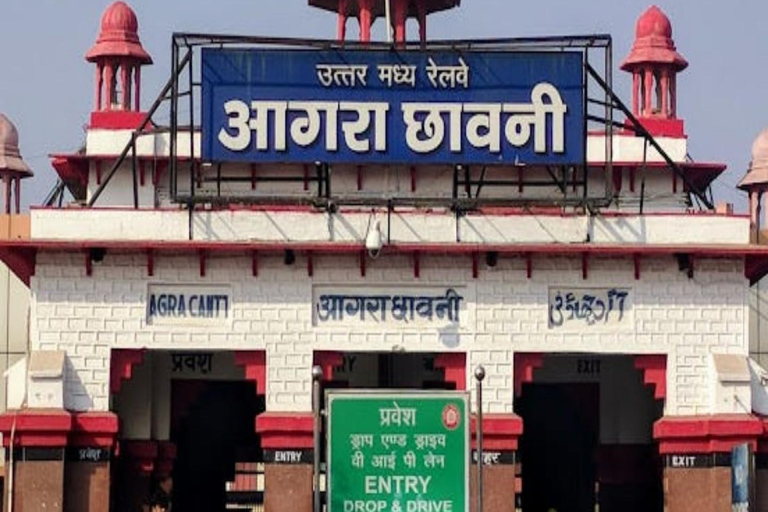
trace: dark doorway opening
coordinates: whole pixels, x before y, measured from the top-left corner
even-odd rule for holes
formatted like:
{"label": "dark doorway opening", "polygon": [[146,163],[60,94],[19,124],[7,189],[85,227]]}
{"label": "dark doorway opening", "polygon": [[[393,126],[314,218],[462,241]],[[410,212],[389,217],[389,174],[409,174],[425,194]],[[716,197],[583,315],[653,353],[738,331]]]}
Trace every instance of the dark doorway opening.
{"label": "dark doorway opening", "polygon": [[254,430],[255,416],[264,410],[264,397],[256,394],[255,385],[251,382],[227,381],[174,380],[172,386],[172,427],[171,436],[178,449],[177,459],[174,465],[174,489],[173,512],[224,512],[228,500],[226,484],[234,480],[236,463],[262,461],[259,439]]}
{"label": "dark doorway opening", "polygon": [[520,445],[523,484],[522,497],[522,508],[527,512],[594,512],[596,499],[596,460],[599,437],[599,384],[593,383],[542,384],[524,384],[521,395],[516,401],[516,412],[523,418],[524,430]]}

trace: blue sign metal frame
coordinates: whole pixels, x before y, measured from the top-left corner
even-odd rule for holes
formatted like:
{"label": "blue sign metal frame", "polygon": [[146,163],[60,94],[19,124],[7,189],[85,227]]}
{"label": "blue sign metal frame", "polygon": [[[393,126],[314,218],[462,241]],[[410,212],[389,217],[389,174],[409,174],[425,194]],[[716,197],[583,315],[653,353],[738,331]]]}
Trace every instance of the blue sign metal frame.
{"label": "blue sign metal frame", "polygon": [[206,162],[299,163],[319,162],[361,164],[483,164],[583,165],[585,157],[585,90],[582,52],[439,51],[259,49],[224,49],[205,48],[202,52],[202,157]]}

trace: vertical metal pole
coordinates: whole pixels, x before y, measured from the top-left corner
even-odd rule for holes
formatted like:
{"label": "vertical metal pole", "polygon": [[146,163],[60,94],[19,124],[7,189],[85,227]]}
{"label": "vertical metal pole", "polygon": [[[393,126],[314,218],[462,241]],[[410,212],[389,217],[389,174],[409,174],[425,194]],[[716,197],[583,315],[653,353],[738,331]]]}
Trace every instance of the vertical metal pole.
{"label": "vertical metal pole", "polygon": [[170,184],[172,201],[175,201],[178,193],[177,186],[177,136],[178,122],[177,118],[178,100],[178,73],[179,57],[178,46],[175,38],[172,38],[172,71],[170,113]]}
{"label": "vertical metal pole", "polygon": [[476,387],[476,395],[477,421],[476,425],[477,447],[477,488],[476,492],[477,500],[477,508],[476,512],[483,512],[483,495],[484,491],[483,480],[483,468],[484,464],[483,457],[483,411],[482,388],[482,383],[485,377],[485,370],[483,366],[479,366],[475,369]]}
{"label": "vertical metal pole", "polygon": [[313,393],[313,416],[314,422],[313,435],[313,479],[314,495],[313,512],[321,512],[320,478],[321,440],[322,419],[320,414],[322,414],[320,401],[321,397],[321,390],[322,368],[316,365],[312,369]]}
{"label": "vertical metal pole", "polygon": [[391,13],[391,0],[385,0],[385,10],[386,26],[387,42],[392,44],[392,36]]}
{"label": "vertical metal pole", "polygon": [[134,132],[131,138],[132,156],[131,160],[132,166],[133,198],[134,206],[135,210],[139,208],[139,199],[137,169],[137,161],[136,142],[137,134],[138,133]]}

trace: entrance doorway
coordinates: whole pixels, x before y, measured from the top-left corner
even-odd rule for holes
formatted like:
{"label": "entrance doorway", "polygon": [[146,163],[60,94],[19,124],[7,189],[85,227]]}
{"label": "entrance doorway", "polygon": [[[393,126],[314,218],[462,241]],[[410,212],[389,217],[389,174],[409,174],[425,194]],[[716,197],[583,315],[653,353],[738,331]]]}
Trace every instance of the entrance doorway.
{"label": "entrance doorway", "polygon": [[519,450],[522,474],[522,507],[525,512],[623,512],[659,512],[663,511],[662,464],[652,434],[653,424],[663,413],[663,401],[654,399],[654,388],[645,385],[641,371],[636,370],[633,356],[586,354],[545,355],[542,365],[533,372],[533,382],[523,383],[519,396],[515,397],[515,411],[523,420],[524,428]]}
{"label": "entrance doorway", "polygon": [[236,463],[261,460],[258,438],[254,431],[254,418],[264,410],[264,396],[257,396],[253,382],[231,381],[174,380],[172,384],[172,423],[171,437],[178,450],[177,458],[174,466],[174,489],[173,512],[223,512],[227,506],[226,483],[234,480]]}
{"label": "entrance doorway", "polygon": [[527,512],[594,512],[596,472],[595,460],[599,431],[599,386],[595,384],[526,384],[518,406],[518,413],[524,418],[525,440],[521,445],[520,455],[523,462],[523,509]]}
{"label": "entrance doorway", "polygon": [[409,354],[393,353],[369,353],[348,353],[344,354],[342,365],[334,369],[333,382],[328,384],[332,387],[359,389],[453,389],[451,385],[446,383],[443,371],[435,367],[436,354],[422,353]]}

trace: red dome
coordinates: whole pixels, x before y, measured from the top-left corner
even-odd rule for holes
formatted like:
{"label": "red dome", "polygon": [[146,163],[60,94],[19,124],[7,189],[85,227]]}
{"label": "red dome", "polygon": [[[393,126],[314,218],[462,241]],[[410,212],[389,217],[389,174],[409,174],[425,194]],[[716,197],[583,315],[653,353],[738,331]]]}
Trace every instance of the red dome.
{"label": "red dome", "polygon": [[637,22],[636,29],[636,39],[644,38],[654,36],[672,39],[672,27],[669,18],[665,15],[661,9],[654,5],[645,11],[640,17]]}
{"label": "red dome", "polygon": [[621,69],[631,71],[637,66],[645,64],[671,64],[678,72],[689,66],[687,61],[678,53],[672,36],[673,32],[671,23],[669,19],[660,8],[654,5],[645,11],[638,19],[635,32],[636,38],[630,55],[622,64]]}
{"label": "red dome", "polygon": [[92,47],[86,55],[86,59],[91,62],[95,62],[104,57],[130,57],[138,60],[143,64],[152,64],[152,59],[142,46],[138,34],[138,20],[133,10],[124,1],[116,1],[106,9],[102,17],[100,31],[96,44]]}

